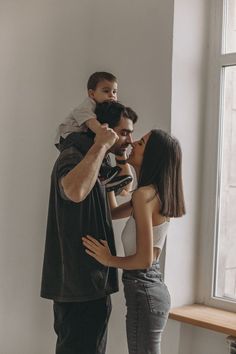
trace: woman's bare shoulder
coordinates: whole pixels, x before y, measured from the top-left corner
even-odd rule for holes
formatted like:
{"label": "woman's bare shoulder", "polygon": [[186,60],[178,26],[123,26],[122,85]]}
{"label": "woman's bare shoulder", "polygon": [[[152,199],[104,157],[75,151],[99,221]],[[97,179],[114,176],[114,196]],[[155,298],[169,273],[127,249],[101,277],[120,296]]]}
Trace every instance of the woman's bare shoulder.
{"label": "woman's bare shoulder", "polygon": [[133,192],[132,197],[132,201],[137,202],[142,201],[146,202],[150,201],[157,195],[157,191],[155,190],[154,186],[150,185],[146,186],[144,186],[140,187]]}

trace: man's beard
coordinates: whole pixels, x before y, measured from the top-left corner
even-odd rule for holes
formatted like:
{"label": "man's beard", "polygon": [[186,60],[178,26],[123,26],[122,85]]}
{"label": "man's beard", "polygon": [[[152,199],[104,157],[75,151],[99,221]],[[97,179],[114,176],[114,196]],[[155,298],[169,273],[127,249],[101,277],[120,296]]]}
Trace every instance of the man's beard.
{"label": "man's beard", "polygon": [[118,156],[123,156],[124,152],[128,151],[127,150],[127,145],[123,146],[122,146],[114,148],[114,154]]}
{"label": "man's beard", "polygon": [[113,151],[115,152],[115,155],[119,156],[123,156],[123,151],[117,150]]}

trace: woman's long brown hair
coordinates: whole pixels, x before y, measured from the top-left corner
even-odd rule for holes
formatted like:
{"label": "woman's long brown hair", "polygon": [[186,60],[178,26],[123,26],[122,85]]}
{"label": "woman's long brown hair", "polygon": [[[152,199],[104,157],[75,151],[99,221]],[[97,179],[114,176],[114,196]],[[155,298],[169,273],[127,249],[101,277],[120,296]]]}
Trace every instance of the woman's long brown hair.
{"label": "woman's long brown hair", "polygon": [[144,186],[152,184],[155,186],[161,202],[160,211],[161,215],[169,217],[180,217],[186,213],[183,191],[182,174],[182,152],[178,140],[162,130],[152,130],[146,145],[138,183],[138,187]]}

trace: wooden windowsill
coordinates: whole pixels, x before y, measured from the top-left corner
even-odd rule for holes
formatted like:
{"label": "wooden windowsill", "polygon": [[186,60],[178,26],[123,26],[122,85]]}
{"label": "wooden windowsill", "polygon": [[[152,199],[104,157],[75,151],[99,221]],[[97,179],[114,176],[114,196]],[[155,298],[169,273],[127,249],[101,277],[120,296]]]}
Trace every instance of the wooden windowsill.
{"label": "wooden windowsill", "polygon": [[170,311],[169,318],[178,321],[186,323],[211,330],[229,335],[236,337],[236,313],[226,311],[215,308],[209,307],[202,305],[196,304],[175,308]]}

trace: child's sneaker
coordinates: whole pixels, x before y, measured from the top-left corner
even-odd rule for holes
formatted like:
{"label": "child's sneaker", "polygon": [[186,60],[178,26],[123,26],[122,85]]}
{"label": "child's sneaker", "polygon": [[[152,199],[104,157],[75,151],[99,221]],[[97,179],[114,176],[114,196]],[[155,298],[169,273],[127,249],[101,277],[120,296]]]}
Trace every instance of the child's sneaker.
{"label": "child's sneaker", "polygon": [[106,166],[103,165],[100,171],[101,173],[99,177],[99,179],[102,185],[107,185],[107,183],[111,181],[119,172],[120,174],[121,168],[118,166],[116,166],[112,167],[108,165]]}
{"label": "child's sneaker", "polygon": [[133,179],[132,176],[128,175],[122,175],[120,176],[115,176],[111,181],[106,184],[106,191],[109,192],[114,191],[116,195],[120,193],[123,189],[123,187],[132,182]]}

